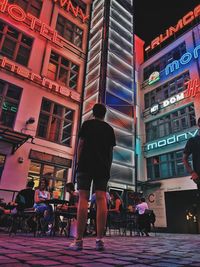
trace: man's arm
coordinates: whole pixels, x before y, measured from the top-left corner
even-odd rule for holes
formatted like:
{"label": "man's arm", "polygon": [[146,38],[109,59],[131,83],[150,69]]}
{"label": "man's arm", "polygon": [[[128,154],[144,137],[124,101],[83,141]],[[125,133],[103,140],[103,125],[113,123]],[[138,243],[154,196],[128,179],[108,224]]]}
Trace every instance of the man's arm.
{"label": "man's arm", "polygon": [[191,175],[192,180],[194,180],[198,178],[198,174],[193,170],[190,164],[188,158],[189,160],[189,154],[185,153],[183,153],[183,162],[186,168],[186,169]]}
{"label": "man's arm", "polygon": [[80,155],[81,155],[84,144],[84,139],[80,138],[79,138],[77,150],[77,165],[80,159]]}
{"label": "man's arm", "polygon": [[111,166],[112,165],[113,155],[113,147],[110,147],[109,160],[109,165]]}

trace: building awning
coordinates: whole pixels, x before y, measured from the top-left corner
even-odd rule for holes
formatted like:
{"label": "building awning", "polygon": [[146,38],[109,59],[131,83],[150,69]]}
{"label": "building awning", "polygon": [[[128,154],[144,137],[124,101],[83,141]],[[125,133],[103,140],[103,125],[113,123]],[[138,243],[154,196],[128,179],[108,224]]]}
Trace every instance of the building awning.
{"label": "building awning", "polygon": [[161,182],[157,181],[137,181],[137,185],[141,187],[142,190],[148,189],[156,187],[160,187],[161,186]]}
{"label": "building awning", "polygon": [[5,142],[11,144],[12,148],[12,154],[14,154],[17,149],[21,146],[27,141],[28,141],[30,138],[32,142],[33,140],[33,136],[25,134],[20,132],[14,131],[12,129],[6,128],[2,126],[0,126],[0,142]]}

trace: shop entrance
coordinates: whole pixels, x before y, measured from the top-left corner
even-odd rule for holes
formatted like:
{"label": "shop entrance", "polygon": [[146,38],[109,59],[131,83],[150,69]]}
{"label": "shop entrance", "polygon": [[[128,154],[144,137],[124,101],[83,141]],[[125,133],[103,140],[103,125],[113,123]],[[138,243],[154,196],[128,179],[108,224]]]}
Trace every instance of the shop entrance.
{"label": "shop entrance", "polygon": [[176,233],[188,233],[195,234],[200,233],[199,229],[200,229],[198,225],[200,225],[200,198],[197,194],[197,190],[188,190],[184,191],[181,191],[165,192],[166,214],[167,220],[167,228],[169,232]]}

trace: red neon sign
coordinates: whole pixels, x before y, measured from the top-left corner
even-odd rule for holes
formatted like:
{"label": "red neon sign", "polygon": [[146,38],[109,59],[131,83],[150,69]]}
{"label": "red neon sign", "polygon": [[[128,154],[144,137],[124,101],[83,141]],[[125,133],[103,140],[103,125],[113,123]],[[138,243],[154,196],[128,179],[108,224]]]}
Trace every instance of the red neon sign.
{"label": "red neon sign", "polygon": [[62,37],[58,35],[57,31],[56,31],[31,14],[29,13],[25,13],[23,9],[17,5],[13,4],[9,5],[7,0],[0,0],[0,12],[4,13],[8,12],[6,13],[13,19],[18,22],[22,22],[28,25],[29,29],[33,30],[34,31],[39,31],[40,36],[41,35],[52,42],[60,47],[63,47],[63,39]]}
{"label": "red neon sign", "polygon": [[75,7],[73,5],[71,1],[69,0],[53,0],[53,2],[57,3],[59,2],[60,7],[64,9],[68,12],[70,12],[73,16],[78,17],[78,15],[81,19],[83,23],[85,23],[87,19],[88,21],[89,15],[85,15],[82,10],[79,6]]}
{"label": "red neon sign", "polygon": [[68,87],[61,86],[57,83],[45,77],[43,77],[38,74],[32,72],[28,69],[19,65],[14,62],[10,60],[5,57],[0,56],[0,67],[11,72],[15,73],[20,76],[29,80],[35,83],[40,86],[47,88],[47,89],[66,97],[68,97],[75,101],[80,102],[81,99],[80,94],[74,91],[67,88]]}
{"label": "red neon sign", "polygon": [[185,91],[184,92],[184,97],[186,98],[191,97],[195,97],[199,92],[200,94],[200,80],[196,79],[192,79],[194,80],[190,80],[185,83],[187,87]]}
{"label": "red neon sign", "polygon": [[199,5],[195,7],[193,11],[188,12],[182,19],[180,19],[175,27],[173,26],[171,26],[167,29],[166,30],[164,34],[161,34],[158,36],[153,40],[152,41],[150,45],[145,48],[146,53],[147,52],[151,50],[152,50],[170,37],[175,33],[177,32],[190,23],[196,18],[199,16],[200,16],[200,5]]}

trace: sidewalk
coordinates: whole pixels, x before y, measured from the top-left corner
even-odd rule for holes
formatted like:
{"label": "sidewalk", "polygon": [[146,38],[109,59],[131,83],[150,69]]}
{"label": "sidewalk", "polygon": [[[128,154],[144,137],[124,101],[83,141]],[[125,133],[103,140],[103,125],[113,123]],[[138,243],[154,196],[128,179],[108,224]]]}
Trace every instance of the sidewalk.
{"label": "sidewalk", "polygon": [[37,238],[27,235],[18,235],[10,237],[6,234],[0,233],[0,267],[43,266],[50,266],[69,267],[73,266],[86,267],[106,267],[117,266],[152,267],[150,266],[159,267],[186,267],[193,266],[200,267],[200,235],[170,234],[151,234],[151,237],[126,237],[114,236],[105,238],[106,250],[103,252],[98,252],[94,250],[95,240],[94,238],[85,238],[83,251],[77,252],[67,250],[67,247],[71,241],[71,239],[63,237],[49,237]]}

